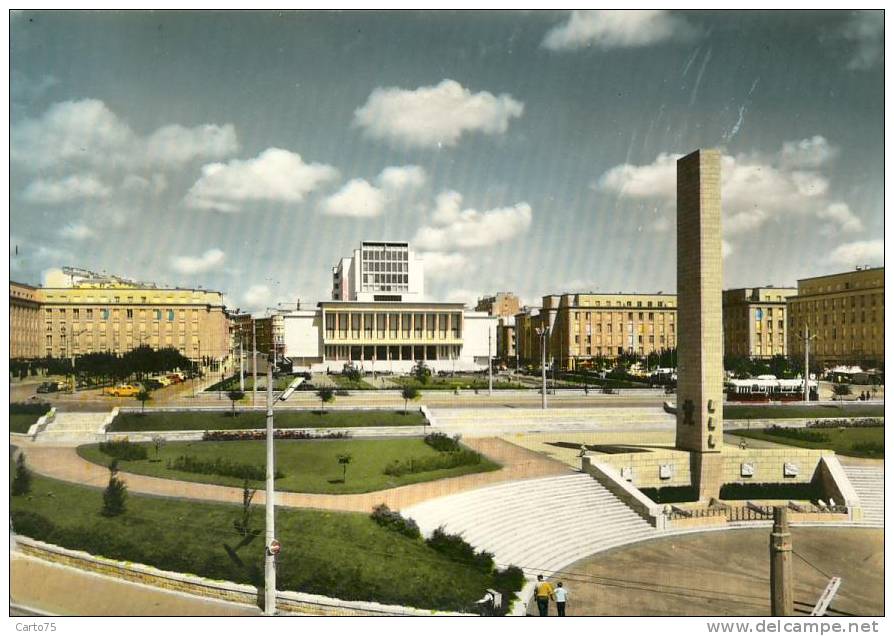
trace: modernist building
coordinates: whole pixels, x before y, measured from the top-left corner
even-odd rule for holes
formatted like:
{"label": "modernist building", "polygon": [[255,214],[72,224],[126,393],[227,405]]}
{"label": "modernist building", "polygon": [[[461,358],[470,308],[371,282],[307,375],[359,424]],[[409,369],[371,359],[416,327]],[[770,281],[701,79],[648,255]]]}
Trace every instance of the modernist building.
{"label": "modernist building", "polygon": [[40,304],[39,289],[28,285],[10,281],[10,359],[31,359],[40,357],[42,353],[40,347]]}
{"label": "modernist building", "polygon": [[407,242],[386,242],[364,241],[351,257],[342,258],[332,270],[333,276],[332,300],[339,301],[385,302],[404,301],[421,301],[424,291],[424,269],[422,259],[414,254]]}
{"label": "modernist building", "polygon": [[723,310],[724,354],[754,358],[768,358],[778,355],[786,356],[788,352],[787,337],[786,300],[797,293],[797,288],[764,287],[723,290]]}
{"label": "modernist building", "polygon": [[496,331],[497,319],[482,312],[469,311],[461,304],[422,301],[423,269],[407,243],[364,241],[352,258],[342,260],[333,271],[333,296],[340,299],[320,302],[315,310],[296,310],[282,313],[285,356],[291,360],[295,370],[340,371],[347,362],[367,371],[408,372],[417,361],[422,360],[435,371],[486,370],[490,346],[492,356],[496,357]]}
{"label": "modernist building", "polygon": [[520,302],[518,297],[510,292],[499,292],[495,295],[479,298],[475,310],[499,318],[496,335],[496,356],[505,361],[515,359],[517,354],[515,327],[515,316],[520,310]]}
{"label": "modernist building", "polygon": [[223,360],[231,350],[228,319],[220,292],[199,289],[163,288],[118,277],[65,267],[61,272],[50,272],[46,287],[37,288],[35,294],[40,304],[40,356],[68,357],[103,351],[122,354],[143,344],[156,349],[172,347],[193,361],[205,358]]}
{"label": "modernist building", "polygon": [[884,359],[884,267],[858,268],[854,271],[798,280],[797,295],[788,297],[788,350],[790,355],[803,358],[805,327],[809,328],[811,358],[823,364],[846,363],[866,363],[873,367]]}
{"label": "modernist building", "polygon": [[597,357],[612,359],[624,353],[643,355],[676,347],[676,296],[665,294],[611,294],[577,293],[543,296],[541,309],[518,313],[515,318],[515,326],[519,356],[528,363],[539,364],[541,357],[541,337],[538,331],[547,328],[546,351],[548,364],[554,361],[562,369],[572,369]]}

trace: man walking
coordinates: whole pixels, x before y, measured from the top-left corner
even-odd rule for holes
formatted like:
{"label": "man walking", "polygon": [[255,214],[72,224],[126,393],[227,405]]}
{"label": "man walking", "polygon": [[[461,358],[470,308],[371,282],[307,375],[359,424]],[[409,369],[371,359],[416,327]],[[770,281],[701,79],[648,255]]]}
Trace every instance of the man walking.
{"label": "man walking", "polygon": [[537,584],[535,588],[535,595],[540,617],[548,616],[549,601],[554,592],[553,587],[549,582],[545,581],[542,574],[537,576]]}
{"label": "man walking", "polygon": [[558,616],[565,616],[565,610],[568,594],[567,590],[563,587],[563,583],[559,581],[553,595],[556,602]]}

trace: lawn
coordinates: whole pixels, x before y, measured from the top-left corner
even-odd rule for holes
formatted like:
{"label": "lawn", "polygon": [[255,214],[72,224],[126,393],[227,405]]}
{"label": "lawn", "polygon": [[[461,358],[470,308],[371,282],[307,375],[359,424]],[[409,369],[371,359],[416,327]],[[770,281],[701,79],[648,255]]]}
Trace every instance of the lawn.
{"label": "lawn", "polygon": [[[432,376],[423,384],[414,377],[410,376],[390,377],[389,380],[400,387],[413,387],[420,390],[442,390],[469,389],[488,390],[488,378],[486,374],[478,375]],[[493,380],[493,389],[530,389],[531,387],[519,383]]]}
{"label": "lawn", "polygon": [[[240,386],[238,374],[237,375],[214,384],[206,388],[204,392],[216,392],[220,391],[225,392],[231,390],[238,390]],[[274,389],[277,391],[284,391],[295,380],[294,376],[285,375],[274,378]],[[259,367],[258,382],[258,391],[266,390],[266,372],[260,373],[261,369]],[[253,376],[246,372],[244,378],[245,392],[251,392],[253,385]]]}
{"label": "lawn", "polygon": [[[235,417],[229,412],[182,411],[174,412],[120,413],[112,423],[109,432],[195,430],[230,430],[266,428],[266,414],[260,411],[240,412]],[[331,410],[323,412],[317,411],[275,411],[274,422],[276,428],[328,428],[386,426],[422,426],[427,422],[421,411],[410,408],[405,415],[403,411],[359,411]]]}
{"label": "lawn", "polygon": [[44,414],[50,410],[51,406],[45,403],[35,404],[19,404],[15,403],[10,405],[9,426],[10,432],[21,433],[27,433],[30,427]]}
{"label": "lawn", "polygon": [[[498,469],[499,465],[483,458],[480,464],[408,474],[397,477],[384,474],[383,469],[392,461],[415,457],[436,457],[439,453],[419,439],[366,440],[277,440],[276,445],[276,469],[286,475],[275,482],[277,490],[294,492],[343,494],[368,492],[421,482]],[[120,470],[164,478],[242,487],[243,479],[212,474],[201,474],[168,469],[166,463],[186,454],[209,462],[217,458],[263,467],[266,460],[264,441],[229,441],[223,442],[201,441],[169,443],[163,446],[160,452],[160,461],[156,462],[154,448],[150,448],[149,460],[119,461]],[[99,451],[98,445],[79,446],[78,453],[91,462],[108,465],[112,458]],[[352,455],[352,462],[348,465],[346,482],[342,483],[342,467],[337,460],[339,454]],[[253,486],[263,488],[263,483],[259,481]]]}
{"label": "lawn", "polygon": [[765,419],[788,418],[831,418],[884,417],[884,405],[852,403],[836,403],[838,404],[784,405],[739,405],[725,404],[723,408],[724,414],[724,419]]}
{"label": "lawn", "polygon": [[352,380],[351,378],[341,375],[330,375],[326,377],[335,384],[337,389],[352,390],[375,390],[376,387],[362,379],[356,380]]}
{"label": "lawn", "polygon": [[[725,431],[728,433],[745,437],[805,448],[830,449],[839,454],[858,457],[884,458],[884,427],[811,428],[803,429],[783,429],[784,434],[774,433],[772,429],[739,429]],[[799,434],[808,439],[798,439],[799,431],[807,431]]]}
{"label": "lawn", "polygon": [[[244,546],[232,523],[240,516],[240,506],[144,496],[129,494],[125,514],[110,519],[101,515],[102,491],[34,475],[30,495],[11,497],[10,512],[16,531],[32,538],[118,560],[142,563],[168,570],[190,573],[214,579],[256,585],[263,584],[263,508],[254,508],[251,526],[262,533]],[[283,590],[306,592],[345,599],[401,604],[427,609],[474,611],[474,601],[482,597],[486,589],[495,586],[495,574],[477,571],[467,565],[451,560],[419,540],[380,527],[365,514],[278,508],[276,515],[277,537],[283,548],[277,560],[277,588]]]}

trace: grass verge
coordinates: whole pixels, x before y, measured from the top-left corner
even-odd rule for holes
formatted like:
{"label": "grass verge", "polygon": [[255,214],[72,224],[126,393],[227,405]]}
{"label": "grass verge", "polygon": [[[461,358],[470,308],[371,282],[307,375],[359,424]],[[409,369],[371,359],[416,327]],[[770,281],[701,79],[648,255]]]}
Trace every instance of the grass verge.
{"label": "grass verge", "polygon": [[[729,434],[803,448],[820,449],[830,449],[841,455],[879,459],[884,458],[884,427],[873,427],[788,429],[768,429],[737,429],[725,431]],[[794,437],[791,430],[810,432],[809,436],[805,433]]]}
{"label": "grass verge", "polygon": [[[260,411],[238,413],[235,417],[229,412],[215,412],[186,411],[176,412],[120,413],[112,423],[109,432],[193,430],[232,430],[266,428],[266,414]],[[419,410],[397,411],[331,411],[276,411],[274,420],[276,428],[329,428],[387,426],[423,426],[427,420]]]}
{"label": "grass verge", "polygon": [[725,404],[723,410],[725,419],[772,419],[795,418],[815,418],[884,417],[884,406],[874,404],[844,403],[830,404],[802,405],[798,404],[786,405],[768,405],[764,406],[752,405],[739,405]]}

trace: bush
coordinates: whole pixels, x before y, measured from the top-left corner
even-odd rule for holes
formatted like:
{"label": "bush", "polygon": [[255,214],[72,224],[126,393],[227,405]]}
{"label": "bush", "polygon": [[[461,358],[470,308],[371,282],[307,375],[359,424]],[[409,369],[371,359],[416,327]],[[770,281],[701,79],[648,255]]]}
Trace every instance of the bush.
{"label": "bush", "polygon": [[[262,430],[245,430],[241,431],[204,431],[202,441],[243,441],[262,440],[266,439],[266,431]],[[300,430],[280,429],[274,429],[274,439],[346,439],[351,437],[350,432],[333,432],[320,434]]]}
{"label": "bush", "polygon": [[421,534],[418,525],[413,519],[405,518],[397,511],[392,511],[386,504],[382,503],[374,508],[370,516],[377,524],[390,530],[394,531],[411,538],[420,538]]}
{"label": "bush", "polygon": [[[266,468],[263,466],[241,463],[218,457],[213,460],[202,460],[194,456],[182,455],[173,460],[166,463],[167,469],[199,474],[208,474],[238,478],[246,480],[262,481],[266,479]],[[273,477],[278,480],[286,475],[277,469]]]}
{"label": "bush", "polygon": [[[508,597],[513,593],[518,591],[524,586],[525,580],[525,576],[523,571],[519,566],[510,565],[505,568],[494,572],[494,588],[504,593],[504,596]],[[504,606],[508,607],[507,599],[504,599]]]}
{"label": "bush", "polygon": [[812,421],[807,424],[808,428],[850,428],[873,427],[879,427],[884,426],[884,418],[848,418],[846,419],[829,419]]}
{"label": "bush", "polygon": [[824,497],[824,492],[821,487],[812,483],[730,483],[722,486],[720,490],[720,499],[735,500],[759,499],[782,500],[809,500],[814,501]]}
{"label": "bush", "polygon": [[52,521],[36,513],[29,511],[12,511],[11,515],[14,533],[26,536],[39,540],[45,540],[50,537],[55,529],[55,526]]}
{"label": "bush", "polygon": [[16,470],[11,485],[11,495],[18,496],[30,493],[32,479],[31,474],[25,463],[25,453],[20,453],[16,460]]}
{"label": "bush", "polygon": [[104,454],[117,459],[127,461],[142,460],[148,458],[148,448],[144,445],[131,443],[128,439],[99,443],[99,450]]}
{"label": "bush", "polygon": [[439,432],[435,432],[425,435],[424,442],[436,450],[442,452],[453,452],[461,450],[460,439],[459,435],[451,437],[444,433]]}
{"label": "bush", "polygon": [[412,457],[401,461],[395,460],[386,466],[383,471],[387,475],[398,477],[407,474],[413,474],[468,465],[476,465],[481,463],[481,454],[467,449],[462,449],[455,452],[443,453],[433,457]]}
{"label": "bush", "polygon": [[863,442],[857,442],[852,444],[850,448],[853,452],[872,457],[883,457],[884,453],[884,443],[873,441],[865,441]]}
{"label": "bush", "polygon": [[691,486],[668,486],[657,488],[639,488],[643,494],[656,503],[661,504],[666,504],[697,501],[699,497],[696,489]]}
{"label": "bush", "polygon": [[51,406],[50,404],[41,402],[42,403],[11,403],[9,406],[11,415],[31,415],[42,416],[50,410]]}
{"label": "bush", "polygon": [[125,511],[126,506],[127,488],[124,482],[118,478],[115,472],[112,472],[109,481],[108,485],[103,493],[103,500],[102,515],[110,517],[120,515]]}
{"label": "bush", "polygon": [[767,433],[775,436],[802,441],[816,443],[828,443],[830,439],[828,434],[802,428],[794,428],[782,427],[774,425],[766,430]]}
{"label": "bush", "polygon": [[464,540],[461,535],[447,533],[442,526],[434,530],[431,537],[426,540],[426,545],[439,552],[451,560],[467,564],[483,573],[490,573],[494,567],[493,554],[485,551],[476,552],[473,546]]}

